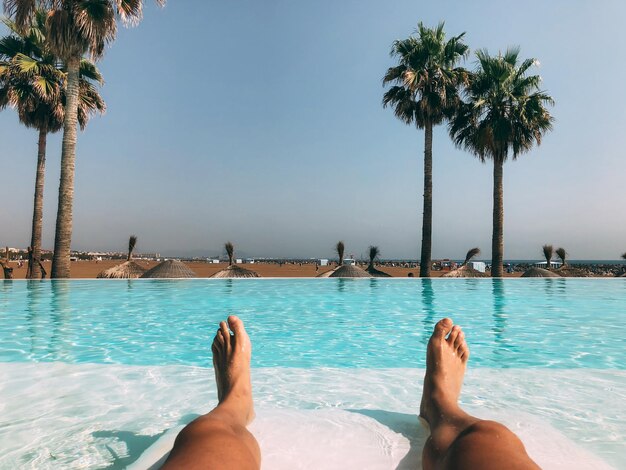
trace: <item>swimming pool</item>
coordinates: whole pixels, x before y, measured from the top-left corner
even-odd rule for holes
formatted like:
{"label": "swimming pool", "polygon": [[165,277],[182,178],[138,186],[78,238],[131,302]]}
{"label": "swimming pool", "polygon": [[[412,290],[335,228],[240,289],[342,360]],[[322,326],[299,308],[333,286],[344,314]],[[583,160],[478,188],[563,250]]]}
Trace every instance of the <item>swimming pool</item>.
{"label": "swimming pool", "polygon": [[[86,468],[125,468],[166,430],[211,407],[215,400],[210,368],[210,343],[218,321],[235,312],[246,322],[253,344],[253,380],[259,417],[258,432],[267,463],[290,457],[269,430],[281,429],[293,439],[298,413],[311,412],[305,419],[322,441],[331,429],[365,429],[353,435],[357,449],[372,435],[385,444],[376,451],[394,468],[415,463],[421,435],[411,427],[420,397],[426,344],[435,320],[448,315],[465,328],[472,355],[462,403],[474,414],[500,419],[520,433],[529,447],[550,465],[546,438],[577,458],[579,468],[625,467],[626,417],[626,282],[620,279],[431,279],[281,279],[197,280],[84,280],[35,282],[5,281],[0,285],[0,370],[5,378],[0,386],[0,468]],[[300,468],[319,468],[320,464],[299,454]],[[288,426],[274,426],[283,417]],[[310,435],[301,438],[310,448]]]}

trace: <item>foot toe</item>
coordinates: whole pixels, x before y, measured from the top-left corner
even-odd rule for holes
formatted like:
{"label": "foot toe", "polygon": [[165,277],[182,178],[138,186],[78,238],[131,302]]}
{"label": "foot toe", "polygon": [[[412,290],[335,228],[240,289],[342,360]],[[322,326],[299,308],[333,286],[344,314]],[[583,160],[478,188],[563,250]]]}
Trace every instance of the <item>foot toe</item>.
{"label": "foot toe", "polygon": [[219,323],[220,329],[220,334],[222,335],[224,343],[228,349],[229,345],[230,347],[230,340],[231,336],[228,327],[227,322],[223,321]]}
{"label": "foot toe", "polygon": [[433,336],[443,338],[449,333],[452,328],[453,322],[450,318],[444,318],[435,324]]}
{"label": "foot toe", "polygon": [[465,335],[461,328],[459,327],[457,336],[456,337],[454,343],[454,347],[459,353],[459,350],[461,346],[464,342]]}
{"label": "foot toe", "polygon": [[458,354],[465,363],[466,363],[470,356],[470,351],[468,346],[466,342],[464,341],[463,341],[458,350]]}
{"label": "foot toe", "polygon": [[459,326],[458,325],[454,325],[451,330],[446,340],[448,344],[454,347],[456,341],[461,330]]}
{"label": "foot toe", "polygon": [[243,321],[239,318],[236,316],[232,315],[228,317],[228,324],[236,336],[245,334],[245,330]]}
{"label": "foot toe", "polygon": [[213,344],[215,346],[224,344],[224,339],[221,333],[221,328],[218,328],[214,339]]}

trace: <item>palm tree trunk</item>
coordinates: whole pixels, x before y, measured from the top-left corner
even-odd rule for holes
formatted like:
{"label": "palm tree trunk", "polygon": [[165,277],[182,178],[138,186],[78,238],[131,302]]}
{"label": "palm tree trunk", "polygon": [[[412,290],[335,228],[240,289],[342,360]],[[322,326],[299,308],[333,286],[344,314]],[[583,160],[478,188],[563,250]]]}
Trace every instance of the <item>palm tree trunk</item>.
{"label": "palm tree trunk", "polygon": [[494,181],[493,192],[493,222],[492,245],[492,262],[491,271],[492,277],[503,277],[503,163],[504,159],[498,157],[494,159],[494,170],[493,177]]}
{"label": "palm tree trunk", "polygon": [[79,84],[79,73],[80,57],[73,57],[67,61],[67,86],[62,146],[61,167],[54,250],[51,278],[70,278],[70,253],[72,230],[72,218],[74,190],[75,154],[77,127],[77,119]]}
{"label": "palm tree trunk", "polygon": [[38,150],[38,154],[35,187],[34,200],[34,206],[32,223],[31,240],[32,255],[29,261],[27,279],[39,279],[41,275],[40,263],[41,257],[42,230],[45,165],[47,134],[47,126],[44,125],[39,131]]}
{"label": "palm tree trunk", "polygon": [[422,239],[420,265],[420,277],[430,277],[431,269],[432,219],[432,129],[433,127],[431,122],[426,122],[425,129],[424,169],[424,183],[423,206]]}

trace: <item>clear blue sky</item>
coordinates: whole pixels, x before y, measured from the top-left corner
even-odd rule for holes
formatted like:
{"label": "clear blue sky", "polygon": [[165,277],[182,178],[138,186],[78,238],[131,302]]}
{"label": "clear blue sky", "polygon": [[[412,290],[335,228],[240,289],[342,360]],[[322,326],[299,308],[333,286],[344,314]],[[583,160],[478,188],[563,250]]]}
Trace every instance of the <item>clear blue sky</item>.
{"label": "clear blue sky", "polygon": [[[221,253],[224,241],[233,240],[240,254],[256,256],[330,256],[336,240],[345,240],[348,253],[363,254],[369,244],[379,244],[384,258],[418,258],[421,239],[423,133],[396,120],[391,110],[381,108],[382,75],[393,62],[388,53],[393,41],[413,33],[419,20],[431,26],[444,19],[449,36],[464,31],[471,49],[487,48],[493,53],[510,45],[521,45],[522,56],[539,58],[544,87],[555,99],[555,127],[542,146],[505,165],[505,259],[538,259],[542,243],[566,247],[573,259],[615,259],[626,250],[626,66],[623,31],[626,3],[619,0],[598,2],[570,1],[441,1],[323,0],[312,2],[242,0],[238,2],[172,0],[161,10],[148,1],[144,20],[137,28],[123,29],[99,65],[107,82],[102,91],[109,109],[105,116],[94,118],[78,140],[73,249],[123,250],[131,233],[139,235],[138,251],[158,251],[166,255],[209,255]],[[443,126],[434,133],[434,205],[433,256],[460,258],[469,247],[480,246],[486,259],[491,256],[492,167],[453,147]],[[14,110],[0,112],[2,183],[0,187],[0,244],[25,247],[30,240],[37,134],[19,125]],[[60,134],[49,138],[45,197],[44,248],[53,247],[60,158]],[[465,65],[474,66],[473,55]]]}

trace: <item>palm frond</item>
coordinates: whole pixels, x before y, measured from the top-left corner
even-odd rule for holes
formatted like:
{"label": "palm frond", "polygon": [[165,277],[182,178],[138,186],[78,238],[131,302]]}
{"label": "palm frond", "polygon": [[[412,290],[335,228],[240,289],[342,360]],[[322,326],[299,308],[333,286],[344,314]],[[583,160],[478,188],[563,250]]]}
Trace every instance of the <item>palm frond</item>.
{"label": "palm frond", "polygon": [[137,236],[133,235],[132,234],[129,238],[128,252],[128,256],[127,260],[130,261],[132,257],[132,254],[136,245],[137,241]]}
{"label": "palm frond", "polygon": [[480,254],[480,249],[477,247],[470,249],[467,253],[464,261],[462,264],[463,266],[467,265],[467,264],[471,259],[479,254]]}
{"label": "palm frond", "polygon": [[396,117],[407,124],[415,123],[418,128],[424,128],[426,123],[438,124],[452,115],[460,103],[460,86],[467,81],[467,71],[456,65],[468,54],[468,48],[463,42],[464,33],[446,40],[443,21],[434,28],[430,28],[419,22],[416,31],[416,35],[393,43],[390,54],[398,60],[398,65],[389,68],[383,78],[383,85],[393,85],[383,96],[383,107],[392,106]]}
{"label": "palm frond", "polygon": [[345,246],[343,241],[339,241],[336,245],[336,249],[339,259],[339,265],[343,265],[344,254]]}
{"label": "palm frond", "polygon": [[378,246],[370,246],[368,250],[369,250],[370,265],[373,266],[374,260],[379,256],[380,252]]}
{"label": "palm frond", "polygon": [[530,68],[538,62],[534,59],[528,59],[519,63],[519,47],[514,47],[493,57],[484,49],[476,51],[477,69],[467,76],[466,105],[460,105],[458,110],[449,122],[449,134],[457,147],[466,149],[483,161],[488,158],[504,162],[509,156],[513,159],[528,151],[535,145],[541,145],[543,135],[552,129],[553,118],[546,107],[554,104],[553,99],[545,92],[538,89],[541,81],[539,75],[529,75]]}
{"label": "palm frond", "polygon": [[97,82],[100,86],[104,84],[104,80],[98,68],[94,62],[88,60],[83,58],[80,63],[79,70],[79,74],[81,78],[88,80]]}
{"label": "palm frond", "polygon": [[8,17],[14,18],[15,24],[19,30],[23,30],[28,25],[37,6],[37,0],[3,0],[4,10]]}
{"label": "palm frond", "polygon": [[233,244],[229,241],[225,243],[225,248],[227,255],[229,259],[229,266],[233,265],[234,253],[234,248]]}
{"label": "palm frond", "polygon": [[[53,47],[48,39],[51,33],[48,28],[48,11],[39,9],[34,11],[33,16],[27,26],[19,30],[10,20],[5,21],[14,33],[0,39],[0,71],[1,77],[0,108],[9,104],[16,108],[20,121],[27,126],[48,132],[56,132],[62,128],[64,115],[66,76],[66,68],[60,58],[52,53]],[[107,107],[94,84],[103,82],[100,72],[92,62],[83,59],[80,64],[80,70],[78,120],[82,130],[84,129],[91,115],[97,112],[103,113]]]}
{"label": "palm frond", "polygon": [[547,262],[547,268],[551,267],[550,266],[550,262],[553,256],[554,250],[552,245],[547,244],[542,246],[542,251],[545,258]]}
{"label": "palm frond", "polygon": [[563,267],[566,263],[566,258],[568,254],[564,248],[560,247],[555,250],[556,255],[561,259]]}

